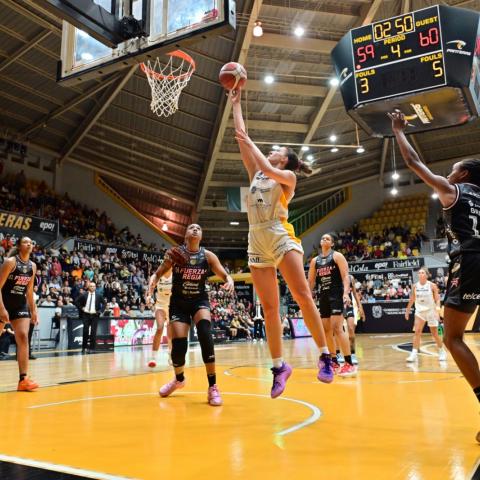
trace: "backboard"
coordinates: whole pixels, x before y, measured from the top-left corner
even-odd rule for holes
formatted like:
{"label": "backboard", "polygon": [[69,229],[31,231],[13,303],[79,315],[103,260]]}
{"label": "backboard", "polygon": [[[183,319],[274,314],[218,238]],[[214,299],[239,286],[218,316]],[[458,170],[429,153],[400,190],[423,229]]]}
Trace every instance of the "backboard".
{"label": "backboard", "polygon": [[[187,46],[211,35],[219,35],[229,31],[236,26],[235,0],[86,0],[82,0],[100,6],[117,17],[120,22],[125,17],[133,17],[146,27],[144,35],[120,42],[115,49],[106,45],[84,31],[64,20],[62,34],[61,59],[58,66],[57,80],[69,84],[85,81],[156,57],[161,54]],[[143,22],[145,14],[147,19]]]}

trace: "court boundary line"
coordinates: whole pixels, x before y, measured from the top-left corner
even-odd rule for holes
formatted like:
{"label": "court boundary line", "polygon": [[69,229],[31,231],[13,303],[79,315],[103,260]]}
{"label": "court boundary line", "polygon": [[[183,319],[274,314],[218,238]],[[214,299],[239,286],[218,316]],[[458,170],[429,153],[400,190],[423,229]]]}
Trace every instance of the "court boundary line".
{"label": "court boundary line", "polygon": [[[317,406],[305,401],[288,397],[279,397],[275,400],[289,401],[309,408],[313,413],[305,420],[292,426],[275,433],[278,436],[283,436],[301,429],[314,423],[322,416],[322,412]],[[113,395],[94,397],[88,397],[73,399],[57,402],[29,406],[27,409],[37,409],[67,404],[78,403],[85,401],[99,400],[106,399],[145,396],[156,396],[159,394],[155,392],[149,392],[146,393],[117,394]],[[227,395],[248,396],[260,398],[265,398],[271,400],[271,396],[264,394],[249,393],[243,392],[222,392],[222,395]],[[203,391],[182,391],[182,394],[193,395],[206,393]]]}
{"label": "court boundary line", "polygon": [[36,468],[44,470],[80,476],[97,480],[138,480],[133,477],[129,477],[113,475],[100,472],[73,467],[66,465],[59,464],[41,461],[19,457],[0,454],[0,461]]}

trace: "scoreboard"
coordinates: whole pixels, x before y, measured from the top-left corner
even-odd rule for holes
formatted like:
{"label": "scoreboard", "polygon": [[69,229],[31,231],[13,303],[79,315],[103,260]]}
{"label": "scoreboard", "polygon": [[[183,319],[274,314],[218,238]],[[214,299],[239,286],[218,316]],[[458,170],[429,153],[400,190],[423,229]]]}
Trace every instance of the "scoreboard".
{"label": "scoreboard", "polygon": [[445,6],[433,6],[354,29],[342,38],[332,52],[332,58],[340,84],[340,88],[347,111],[362,128],[375,137],[391,135],[390,125],[386,113],[397,107],[405,113],[409,122],[406,132],[411,133],[461,124],[477,116],[480,109],[479,97],[480,89],[479,61],[480,57],[479,24],[479,14],[473,11]]}

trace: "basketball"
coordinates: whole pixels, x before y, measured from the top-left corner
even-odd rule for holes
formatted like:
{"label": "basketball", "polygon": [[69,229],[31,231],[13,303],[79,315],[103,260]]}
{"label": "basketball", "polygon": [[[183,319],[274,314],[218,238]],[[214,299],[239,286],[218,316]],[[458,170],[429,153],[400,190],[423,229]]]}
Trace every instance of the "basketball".
{"label": "basketball", "polygon": [[238,88],[242,88],[245,84],[247,79],[247,72],[243,65],[235,62],[231,62],[224,65],[221,69],[219,75],[219,80],[222,86],[227,90],[233,90],[238,87]]}

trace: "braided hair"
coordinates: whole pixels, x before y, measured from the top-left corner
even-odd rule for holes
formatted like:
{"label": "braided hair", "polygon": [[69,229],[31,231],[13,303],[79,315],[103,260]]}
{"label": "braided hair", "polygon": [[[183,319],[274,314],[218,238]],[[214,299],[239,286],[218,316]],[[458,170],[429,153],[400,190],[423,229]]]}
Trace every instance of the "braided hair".
{"label": "braided hair", "polygon": [[480,187],[480,159],[469,158],[471,159],[465,159],[461,161],[461,168],[468,172],[468,178],[469,182],[474,184]]}

